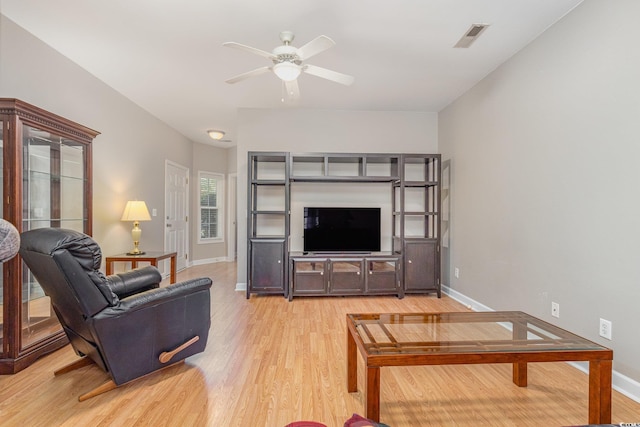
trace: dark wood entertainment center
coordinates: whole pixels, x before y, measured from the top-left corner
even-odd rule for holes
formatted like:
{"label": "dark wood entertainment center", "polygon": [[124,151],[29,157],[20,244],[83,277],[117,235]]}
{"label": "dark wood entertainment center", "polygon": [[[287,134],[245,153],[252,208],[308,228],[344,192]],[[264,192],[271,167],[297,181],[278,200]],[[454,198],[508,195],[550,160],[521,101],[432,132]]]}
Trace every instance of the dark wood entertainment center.
{"label": "dark wood entertainment center", "polygon": [[[252,294],[279,294],[291,299],[296,296],[396,295],[401,298],[408,293],[434,293],[441,297],[440,273],[441,211],[440,195],[441,175],[441,159],[440,154],[328,153],[248,152],[247,299]],[[391,251],[367,253],[307,253],[290,251],[291,188],[296,182],[338,184],[357,183],[388,183],[391,194]]]}

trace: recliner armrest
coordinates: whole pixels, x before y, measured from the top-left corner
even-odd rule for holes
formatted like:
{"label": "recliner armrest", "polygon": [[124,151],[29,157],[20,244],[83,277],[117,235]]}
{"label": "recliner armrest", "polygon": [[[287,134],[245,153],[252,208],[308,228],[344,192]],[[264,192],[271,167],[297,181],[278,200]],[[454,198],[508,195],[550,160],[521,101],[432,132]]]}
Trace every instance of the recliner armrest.
{"label": "recliner armrest", "polygon": [[129,271],[108,276],[106,282],[111,290],[121,299],[146,291],[157,288],[162,280],[162,276],[156,267],[152,266],[147,266]]}
{"label": "recliner armrest", "polygon": [[141,309],[169,301],[175,299],[200,291],[210,289],[212,282],[210,278],[206,277],[192,279],[165,287],[153,289],[132,295],[120,300],[116,306],[106,308],[102,311],[94,316],[95,320],[105,319],[104,318],[120,316],[124,313]]}

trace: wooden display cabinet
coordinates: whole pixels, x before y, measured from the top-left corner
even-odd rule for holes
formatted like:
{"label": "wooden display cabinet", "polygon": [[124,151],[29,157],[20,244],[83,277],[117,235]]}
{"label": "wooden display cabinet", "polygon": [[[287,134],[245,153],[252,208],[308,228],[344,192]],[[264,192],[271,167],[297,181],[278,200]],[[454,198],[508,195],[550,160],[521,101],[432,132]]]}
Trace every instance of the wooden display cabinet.
{"label": "wooden display cabinet", "polygon": [[[0,98],[0,154],[2,158],[2,217],[13,224],[21,232],[37,228],[54,227],[73,229],[90,235],[92,231],[92,182],[91,142],[100,133],[19,100]],[[68,342],[51,306],[50,301],[19,256],[4,263],[0,285],[0,375],[18,372],[31,364],[39,357],[63,346]]]}

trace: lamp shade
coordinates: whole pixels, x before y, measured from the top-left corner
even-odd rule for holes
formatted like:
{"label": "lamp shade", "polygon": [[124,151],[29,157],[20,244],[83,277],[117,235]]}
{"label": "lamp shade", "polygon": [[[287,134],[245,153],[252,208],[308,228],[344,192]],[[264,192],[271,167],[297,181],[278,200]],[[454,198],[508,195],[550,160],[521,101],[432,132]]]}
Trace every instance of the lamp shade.
{"label": "lamp shade", "polygon": [[273,66],[273,70],[276,75],[283,81],[288,82],[295,80],[298,78],[302,71],[300,66],[288,61],[284,61],[277,64]]}
{"label": "lamp shade", "polygon": [[151,218],[145,202],[135,200],[137,201],[128,201],[125,207],[121,220],[124,221],[147,221],[151,220]]}

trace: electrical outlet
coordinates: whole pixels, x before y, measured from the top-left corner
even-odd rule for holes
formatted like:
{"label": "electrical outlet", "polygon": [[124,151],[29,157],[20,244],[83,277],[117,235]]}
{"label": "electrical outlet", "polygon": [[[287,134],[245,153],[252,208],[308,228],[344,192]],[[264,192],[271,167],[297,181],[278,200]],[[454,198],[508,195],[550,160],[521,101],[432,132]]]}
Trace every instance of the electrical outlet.
{"label": "electrical outlet", "polygon": [[456,267],[454,270],[454,272],[455,278],[459,278],[459,272],[460,274],[459,268]]}
{"label": "electrical outlet", "polygon": [[554,317],[559,318],[559,304],[555,302],[552,302],[551,305],[551,315]]}
{"label": "electrical outlet", "polygon": [[599,333],[600,336],[609,340],[612,340],[612,322],[604,319],[600,318]]}

